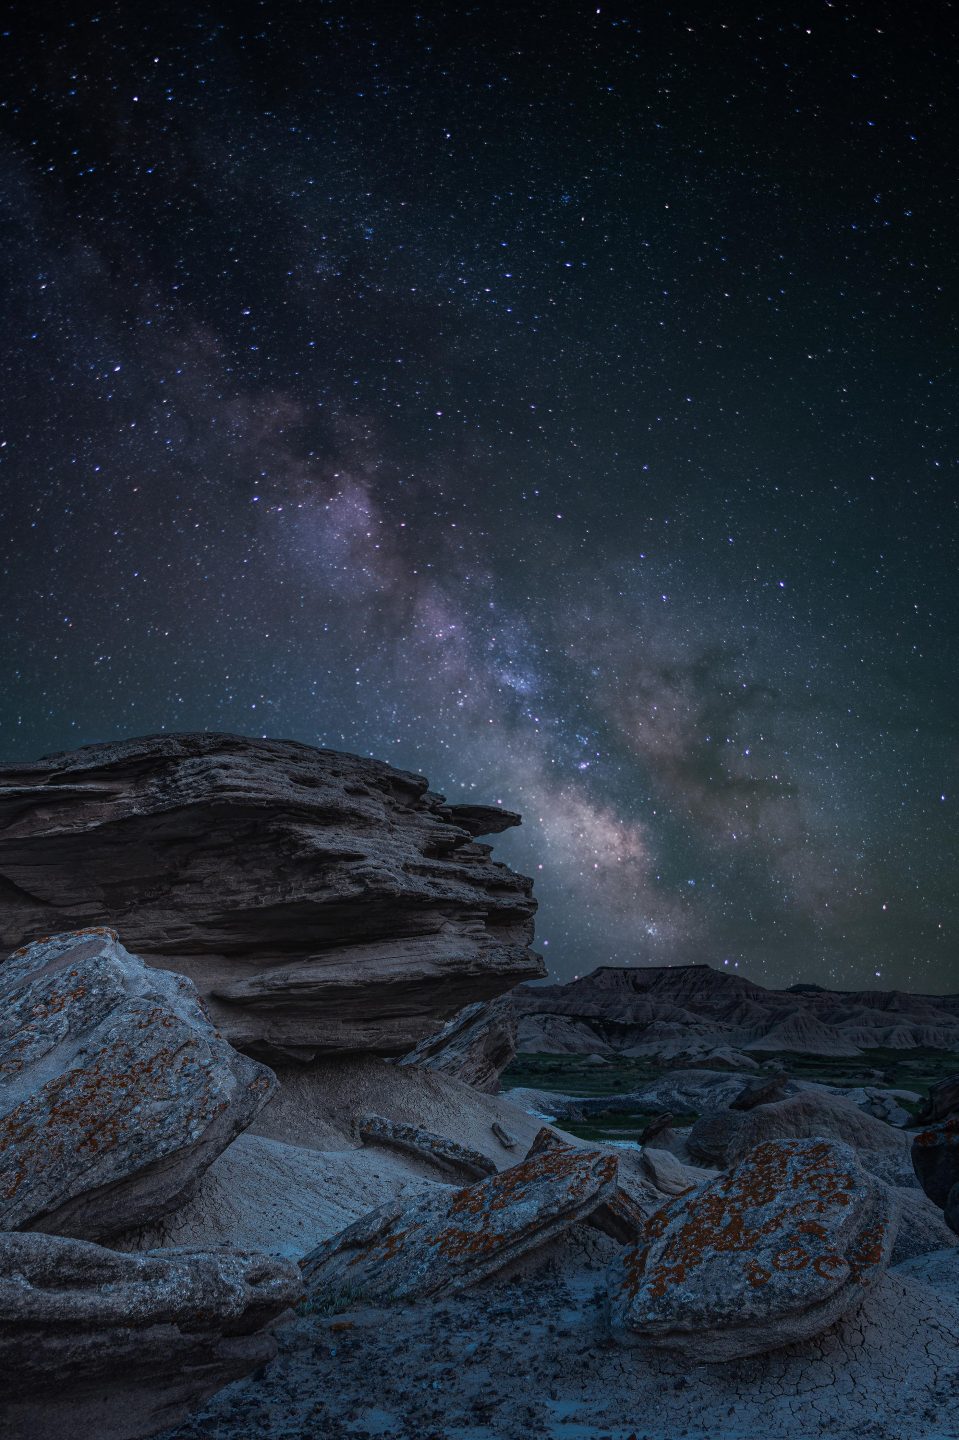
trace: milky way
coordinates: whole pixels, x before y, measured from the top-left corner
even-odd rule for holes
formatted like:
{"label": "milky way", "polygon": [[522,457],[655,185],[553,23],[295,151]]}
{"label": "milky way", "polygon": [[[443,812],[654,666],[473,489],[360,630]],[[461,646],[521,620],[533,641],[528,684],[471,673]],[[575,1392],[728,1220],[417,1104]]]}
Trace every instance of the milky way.
{"label": "milky way", "polygon": [[542,952],[561,978],[604,964],[707,960],[767,982],[959,988],[955,883],[957,436],[954,419],[957,30],[953,5],[808,4],[737,16],[723,7],[426,7],[276,4],[62,11],[54,20],[15,4],[3,37],[1,186],[5,196],[0,750],[11,759],[158,729],[213,729],[287,737],[373,755],[428,775],[435,789],[521,810],[524,828],[498,838],[496,854],[536,877]]}

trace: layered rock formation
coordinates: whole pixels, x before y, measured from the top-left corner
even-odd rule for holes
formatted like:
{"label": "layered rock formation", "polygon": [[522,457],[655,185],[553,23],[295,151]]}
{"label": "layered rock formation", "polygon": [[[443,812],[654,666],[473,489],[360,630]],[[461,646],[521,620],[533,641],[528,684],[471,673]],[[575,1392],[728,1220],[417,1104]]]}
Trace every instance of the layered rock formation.
{"label": "layered rock formation", "polygon": [[48,932],[99,924],[114,925],[132,951],[192,978],[220,1028],[236,1046],[269,1058],[351,1050],[404,1054],[466,1003],[486,999],[544,971],[530,947],[534,906],[530,881],[490,859],[490,849],[474,837],[518,823],[518,817],[497,807],[447,805],[422,778],[377,762],[287,741],[262,741],[227,735],[191,734],[153,737],[100,745],[0,769],[0,952]]}
{"label": "layered rock formation", "polygon": [[176,1423],[218,1389],[270,1360],[276,1352],[276,1341],[263,1327],[297,1301],[303,1290],[296,1265],[278,1258],[232,1251],[210,1253],[187,1251],[120,1254],[88,1242],[48,1235],[6,1233],[0,1237],[0,1433],[12,1437],[36,1436],[44,1440],[132,1440]]}
{"label": "layered rock formation", "polygon": [[778,992],[705,964],[668,967],[602,967],[564,986],[520,987],[512,996],[519,1024],[518,1048],[525,1052],[646,1055],[693,1063],[730,1047],[752,1055],[786,1051],[831,1056],[856,1056],[865,1049],[925,1047],[959,1051],[959,995],[915,995],[897,991],[839,992],[804,986]]}
{"label": "layered rock formation", "polygon": [[890,1189],[867,1175],[848,1146],[821,1140],[772,1142],[755,1148],[736,1169],[667,1204],[648,1221],[642,1241],[613,1261],[609,1276],[610,1323],[614,1336],[623,1343],[668,1348],[696,1361],[727,1361],[772,1350],[815,1336],[861,1300],[889,1263],[898,1218]]}
{"label": "layered rock formation", "polygon": [[0,968],[0,1227],[98,1239],[129,1227],[153,1222],[183,1202],[209,1165],[253,1119],[276,1088],[273,1073],[225,1043],[202,1010],[194,986],[186,977],[147,967],[120,944],[114,931],[94,929],[54,937],[16,951]]}

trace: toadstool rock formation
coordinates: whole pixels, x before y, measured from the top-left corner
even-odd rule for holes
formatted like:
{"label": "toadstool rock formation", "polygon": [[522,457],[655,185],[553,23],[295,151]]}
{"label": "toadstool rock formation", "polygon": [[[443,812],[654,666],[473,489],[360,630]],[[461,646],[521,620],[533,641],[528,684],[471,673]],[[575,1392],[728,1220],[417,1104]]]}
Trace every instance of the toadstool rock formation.
{"label": "toadstool rock formation", "polygon": [[234,1050],[211,1025],[188,978],[148,967],[126,951],[111,930],[95,929],[57,936],[23,948],[0,966],[0,1227],[10,1230],[32,1229],[93,1239],[155,1220],[183,1202],[208,1166],[253,1119],[276,1087],[270,1070]]}
{"label": "toadstool rock formation", "polygon": [[84,1241],[41,1234],[0,1233],[0,1435],[53,1440],[132,1440],[175,1424],[216,1390],[268,1362],[276,1352],[276,1342],[262,1327],[298,1300],[302,1287],[296,1265],[274,1257],[232,1250],[121,1254]]}
{"label": "toadstool rock formation", "polygon": [[892,1190],[864,1172],[848,1145],[821,1140],[771,1142],[758,1146],[732,1171],[665,1205],[648,1221],[642,1241],[613,1261],[607,1278],[612,1335],[622,1343],[672,1349],[694,1360],[725,1361],[758,1354],[815,1336],[859,1301],[888,1265],[898,1221]]}
{"label": "toadstool rock formation", "polygon": [[228,1040],[255,1055],[301,1059],[347,1049],[402,1055],[468,1002],[488,999],[544,971],[530,947],[534,906],[530,880],[493,861],[476,835],[518,824],[518,817],[498,807],[450,806],[420,777],[375,761],[299,744],[204,733],[155,736],[87,747],[27,764],[0,766],[0,952],[48,932],[95,924],[113,925],[137,954],[191,977]]}

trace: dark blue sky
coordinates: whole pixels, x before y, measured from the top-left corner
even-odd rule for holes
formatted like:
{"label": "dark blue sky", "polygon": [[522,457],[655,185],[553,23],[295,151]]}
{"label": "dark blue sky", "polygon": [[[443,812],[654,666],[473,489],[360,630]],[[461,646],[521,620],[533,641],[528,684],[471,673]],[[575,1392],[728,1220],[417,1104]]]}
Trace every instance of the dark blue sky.
{"label": "dark blue sky", "polygon": [[0,478],[0,750],[9,759],[157,729],[215,729],[288,737],[375,755],[423,773],[450,797],[501,801],[526,817],[496,852],[536,877],[544,955],[562,978],[604,963],[705,959],[768,981],[958,989],[955,825],[957,705],[956,165],[959,38],[955,5],[836,4],[724,7],[254,5],[68,8],[10,5],[0,52],[5,300]]}

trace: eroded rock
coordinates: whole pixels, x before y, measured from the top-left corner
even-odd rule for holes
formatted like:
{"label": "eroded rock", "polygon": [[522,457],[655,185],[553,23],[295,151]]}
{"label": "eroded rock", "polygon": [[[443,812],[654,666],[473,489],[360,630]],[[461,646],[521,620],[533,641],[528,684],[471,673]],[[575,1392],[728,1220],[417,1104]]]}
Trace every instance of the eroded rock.
{"label": "eroded rock", "polygon": [[217,1155],[251,1122],[276,1088],[271,1071],[233,1049],[209,1022],[191,982],[183,976],[151,968],[124,948],[113,930],[93,929],[53,937],[16,951],[0,968],[0,1226],[9,1230],[33,1229],[93,1239],[156,1220],[182,1202]]}
{"label": "eroded rock", "polygon": [[28,764],[0,766],[0,953],[38,935],[90,924],[114,924],[137,954],[190,976],[231,1043],[260,1056],[298,1058],[350,1049],[402,1055],[458,1010],[544,973],[532,950],[533,882],[494,862],[476,834],[517,823],[518,817],[497,807],[449,807],[424,779],[379,762],[299,744],[211,734],[160,735],[85,748]]}
{"label": "eroded rock", "polygon": [[55,1440],[133,1440],[175,1424],[218,1389],[271,1360],[277,1344],[264,1327],[299,1298],[303,1287],[295,1264],[249,1251],[160,1251],[124,1255],[87,1242],[50,1235],[4,1233],[0,1243],[0,1435]]}
{"label": "eroded rock", "polygon": [[360,1119],[359,1135],[365,1143],[378,1144],[410,1154],[448,1173],[461,1178],[464,1174],[479,1179],[495,1174],[497,1170],[495,1163],[483,1154],[459,1143],[414,1125],[391,1120],[379,1115],[367,1114]]}
{"label": "eroded rock", "polygon": [[954,1074],[931,1086],[923,1104],[916,1112],[916,1123],[926,1126],[937,1123],[959,1112],[959,1074]]}
{"label": "eroded rock", "polygon": [[943,1216],[949,1228],[959,1235],[959,1115],[940,1124],[923,1130],[912,1139],[911,1155],[913,1167],[925,1193],[943,1212]]}
{"label": "eroded rock", "polygon": [[516,1053],[516,1018],[510,996],[504,995],[488,1003],[478,1002],[463,1009],[436,1034],[428,1037],[398,1062],[403,1065],[417,1065],[441,1071],[486,1093],[497,1093],[501,1075]]}
{"label": "eroded rock", "polygon": [[474,1284],[549,1241],[611,1197],[616,1181],[616,1158],[593,1151],[570,1150],[537,1156],[467,1188],[424,1195],[411,1202],[400,1199],[380,1207],[310,1253],[301,1263],[309,1294],[327,1306],[345,1308],[358,1301],[415,1300],[450,1294]]}
{"label": "eroded rock", "polygon": [[908,1138],[900,1131],[877,1119],[843,1097],[818,1090],[803,1090],[780,1101],[759,1105],[747,1111],[729,1109],[703,1114],[694,1124],[687,1139],[688,1154],[697,1163],[724,1169],[735,1164],[758,1144],[773,1139],[825,1137],[853,1145],[868,1168],[895,1182],[908,1164]]}
{"label": "eroded rock", "polygon": [[793,1140],[761,1144],[732,1171],[663,1206],[648,1222],[641,1242],[614,1261],[607,1275],[611,1331],[622,1344],[672,1349],[695,1360],[722,1361],[758,1354],[815,1336],[859,1302],[888,1264],[898,1221],[892,1190],[864,1171],[849,1146],[823,1140]]}

